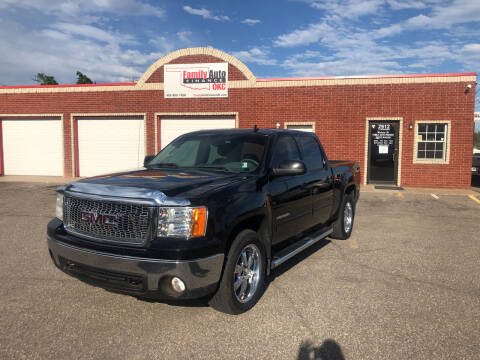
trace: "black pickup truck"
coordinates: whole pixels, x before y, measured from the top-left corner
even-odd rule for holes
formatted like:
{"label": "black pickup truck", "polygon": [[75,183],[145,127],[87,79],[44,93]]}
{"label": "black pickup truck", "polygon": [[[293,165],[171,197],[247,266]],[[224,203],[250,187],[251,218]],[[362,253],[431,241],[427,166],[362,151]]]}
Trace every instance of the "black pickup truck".
{"label": "black pickup truck", "polygon": [[47,240],[51,257],[56,266],[66,273],[94,285],[143,298],[180,299],[210,297],[210,306],[234,315],[251,309],[262,295],[265,277],[276,267],[316,242],[328,236],[338,239],[347,239],[352,231],[356,203],[359,197],[359,165],[353,162],[328,160],[320,142],[314,134],[292,130],[258,129],[248,129],[199,131],[180,136],[155,156],[146,156],[144,169],[83,179],[57,189],[56,217],[47,226]]}

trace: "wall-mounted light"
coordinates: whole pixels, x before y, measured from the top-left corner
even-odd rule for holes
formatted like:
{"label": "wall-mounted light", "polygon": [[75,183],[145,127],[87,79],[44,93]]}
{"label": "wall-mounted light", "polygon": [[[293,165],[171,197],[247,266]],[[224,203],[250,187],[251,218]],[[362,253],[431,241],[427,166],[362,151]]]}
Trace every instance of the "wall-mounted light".
{"label": "wall-mounted light", "polygon": [[280,123],[276,123],[276,128],[279,129],[280,127]]}
{"label": "wall-mounted light", "polygon": [[413,128],[413,124],[411,121],[408,126],[409,130],[412,130]]}
{"label": "wall-mounted light", "polygon": [[472,87],[472,85],[470,84],[468,84],[465,90],[465,93],[468,93]]}

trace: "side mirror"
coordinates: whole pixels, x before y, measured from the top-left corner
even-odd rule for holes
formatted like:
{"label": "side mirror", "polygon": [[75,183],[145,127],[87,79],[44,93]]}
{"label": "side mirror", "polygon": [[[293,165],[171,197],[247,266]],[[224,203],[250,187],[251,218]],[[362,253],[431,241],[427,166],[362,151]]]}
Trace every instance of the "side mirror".
{"label": "side mirror", "polygon": [[155,157],[155,155],[146,155],[144,159],[144,167],[146,167],[150,161],[154,159]]}
{"label": "side mirror", "polygon": [[301,175],[306,173],[306,167],[304,163],[302,161],[298,160],[285,160],[280,163],[280,164],[278,168],[274,168],[271,170],[273,175],[278,177],[279,176],[286,176]]}

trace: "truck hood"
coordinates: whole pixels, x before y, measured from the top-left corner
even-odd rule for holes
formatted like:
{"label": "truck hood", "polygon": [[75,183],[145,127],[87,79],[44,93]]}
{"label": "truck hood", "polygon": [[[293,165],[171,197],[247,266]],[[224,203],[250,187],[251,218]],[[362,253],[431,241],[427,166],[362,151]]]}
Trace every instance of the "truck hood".
{"label": "truck hood", "polygon": [[188,199],[197,198],[207,195],[211,192],[232,184],[245,180],[246,176],[242,174],[233,174],[204,171],[172,169],[172,170],[143,169],[139,170],[99,176],[83,179],[77,182],[68,184],[63,190],[72,193],[77,193],[93,195],[128,198],[134,198],[157,199],[157,204],[164,204],[189,205]]}

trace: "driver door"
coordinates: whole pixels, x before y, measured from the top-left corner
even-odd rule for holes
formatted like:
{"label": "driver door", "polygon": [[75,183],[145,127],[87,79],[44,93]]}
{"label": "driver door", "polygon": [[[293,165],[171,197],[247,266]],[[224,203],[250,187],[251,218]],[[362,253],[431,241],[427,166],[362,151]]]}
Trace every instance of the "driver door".
{"label": "driver door", "polygon": [[[311,193],[308,187],[305,186],[307,173],[303,175],[284,176],[271,179],[269,183],[270,201],[272,212],[274,232],[272,243],[276,244],[301,232],[307,229],[311,223],[312,209]],[[299,149],[294,139],[289,135],[282,135],[278,137],[275,145],[270,168],[274,168],[279,167],[280,163],[285,160],[301,160]]]}

